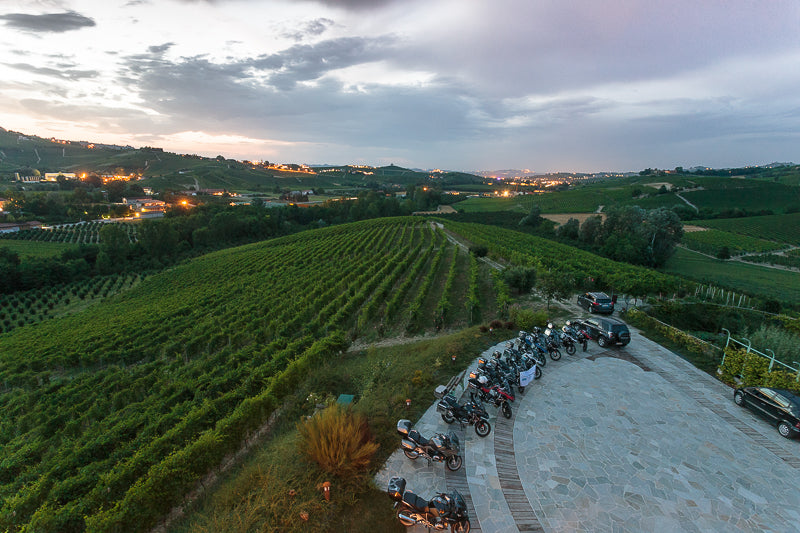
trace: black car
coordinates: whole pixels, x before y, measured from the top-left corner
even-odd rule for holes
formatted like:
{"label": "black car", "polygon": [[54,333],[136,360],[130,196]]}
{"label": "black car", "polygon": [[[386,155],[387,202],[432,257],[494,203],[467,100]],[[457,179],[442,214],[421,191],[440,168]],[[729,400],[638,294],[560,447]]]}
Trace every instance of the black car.
{"label": "black car", "polygon": [[800,435],[800,396],[787,390],[764,387],[746,387],[736,389],[734,393],[734,402],[738,405],[749,408],[756,413],[777,426],[778,431],[783,437],[790,438]]}
{"label": "black car", "polygon": [[576,319],[574,322],[579,328],[584,329],[591,338],[597,341],[600,347],[605,347],[613,345],[619,345],[624,346],[630,343],[631,338],[629,329],[625,323],[615,318],[609,317],[594,317],[583,319]]}
{"label": "black car", "polygon": [[603,313],[612,314],[614,310],[614,300],[606,294],[602,292],[588,292],[578,296],[577,300],[577,304],[585,309],[588,313]]}

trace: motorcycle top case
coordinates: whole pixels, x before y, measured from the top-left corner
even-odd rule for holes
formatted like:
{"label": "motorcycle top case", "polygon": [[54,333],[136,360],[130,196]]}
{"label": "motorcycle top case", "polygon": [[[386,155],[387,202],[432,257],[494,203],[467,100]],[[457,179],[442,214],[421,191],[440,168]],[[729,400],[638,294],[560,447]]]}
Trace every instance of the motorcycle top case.
{"label": "motorcycle top case", "polygon": [[408,436],[410,430],[412,426],[411,420],[402,419],[397,422],[397,432],[403,436]]}
{"label": "motorcycle top case", "polygon": [[387,493],[393,501],[398,501],[402,500],[404,491],[405,493],[406,481],[403,477],[392,477],[389,481],[387,491]]}

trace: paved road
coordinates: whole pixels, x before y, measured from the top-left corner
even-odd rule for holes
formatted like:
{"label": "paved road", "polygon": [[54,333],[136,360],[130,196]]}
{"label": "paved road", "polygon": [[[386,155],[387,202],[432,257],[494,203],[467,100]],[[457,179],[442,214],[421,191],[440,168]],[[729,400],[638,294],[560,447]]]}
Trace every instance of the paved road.
{"label": "paved road", "polygon": [[[465,433],[465,466],[457,474],[445,473],[444,465],[409,460],[397,451],[375,479],[381,489],[392,475],[405,476],[409,488],[426,497],[438,490],[457,487],[468,495],[474,532],[560,531],[615,532],[800,531],[800,441],[782,439],[772,426],[732,403],[732,390],[632,329],[632,344],[625,348],[604,350],[591,343],[587,352],[548,362],[542,379],[531,385],[516,403],[512,420],[492,419],[493,432],[482,440],[468,427]],[[416,425],[423,435],[450,429],[435,412],[435,403]]]}

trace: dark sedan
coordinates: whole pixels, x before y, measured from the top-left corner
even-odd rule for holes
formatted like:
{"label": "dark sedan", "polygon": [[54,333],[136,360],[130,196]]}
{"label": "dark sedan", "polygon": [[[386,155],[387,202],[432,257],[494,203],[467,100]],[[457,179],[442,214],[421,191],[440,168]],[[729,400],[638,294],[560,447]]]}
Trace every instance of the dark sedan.
{"label": "dark sedan", "polygon": [[800,396],[786,390],[763,387],[745,387],[734,390],[734,400],[736,404],[750,409],[776,426],[779,432],[783,437],[792,438],[800,434]]}

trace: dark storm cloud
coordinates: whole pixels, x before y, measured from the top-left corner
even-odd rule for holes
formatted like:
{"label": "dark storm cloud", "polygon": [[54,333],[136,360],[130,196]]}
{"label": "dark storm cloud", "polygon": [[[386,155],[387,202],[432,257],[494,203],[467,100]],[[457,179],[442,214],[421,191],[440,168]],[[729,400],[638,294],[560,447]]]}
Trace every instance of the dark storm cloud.
{"label": "dark storm cloud", "polygon": [[330,71],[379,60],[387,54],[394,41],[393,37],[383,36],[378,38],[358,37],[350,37],[327,40],[311,45],[296,45],[278,53],[261,57],[251,63],[251,67],[268,73],[270,84],[280,89],[291,89],[297,82],[317,79]]}
{"label": "dark storm cloud", "polygon": [[95,70],[80,70],[69,68],[74,65],[63,64],[59,65],[61,68],[38,67],[25,63],[18,63],[14,64],[5,64],[7,66],[34,74],[63,79],[72,81],[89,78],[95,78],[100,74]]}
{"label": "dark storm cloud", "polygon": [[35,15],[16,13],[0,15],[0,20],[4,20],[6,26],[25,31],[36,32],[51,32],[58,33],[76,30],[86,27],[91,27],[96,25],[93,19],[82,15],[73,11],[67,12]]}

